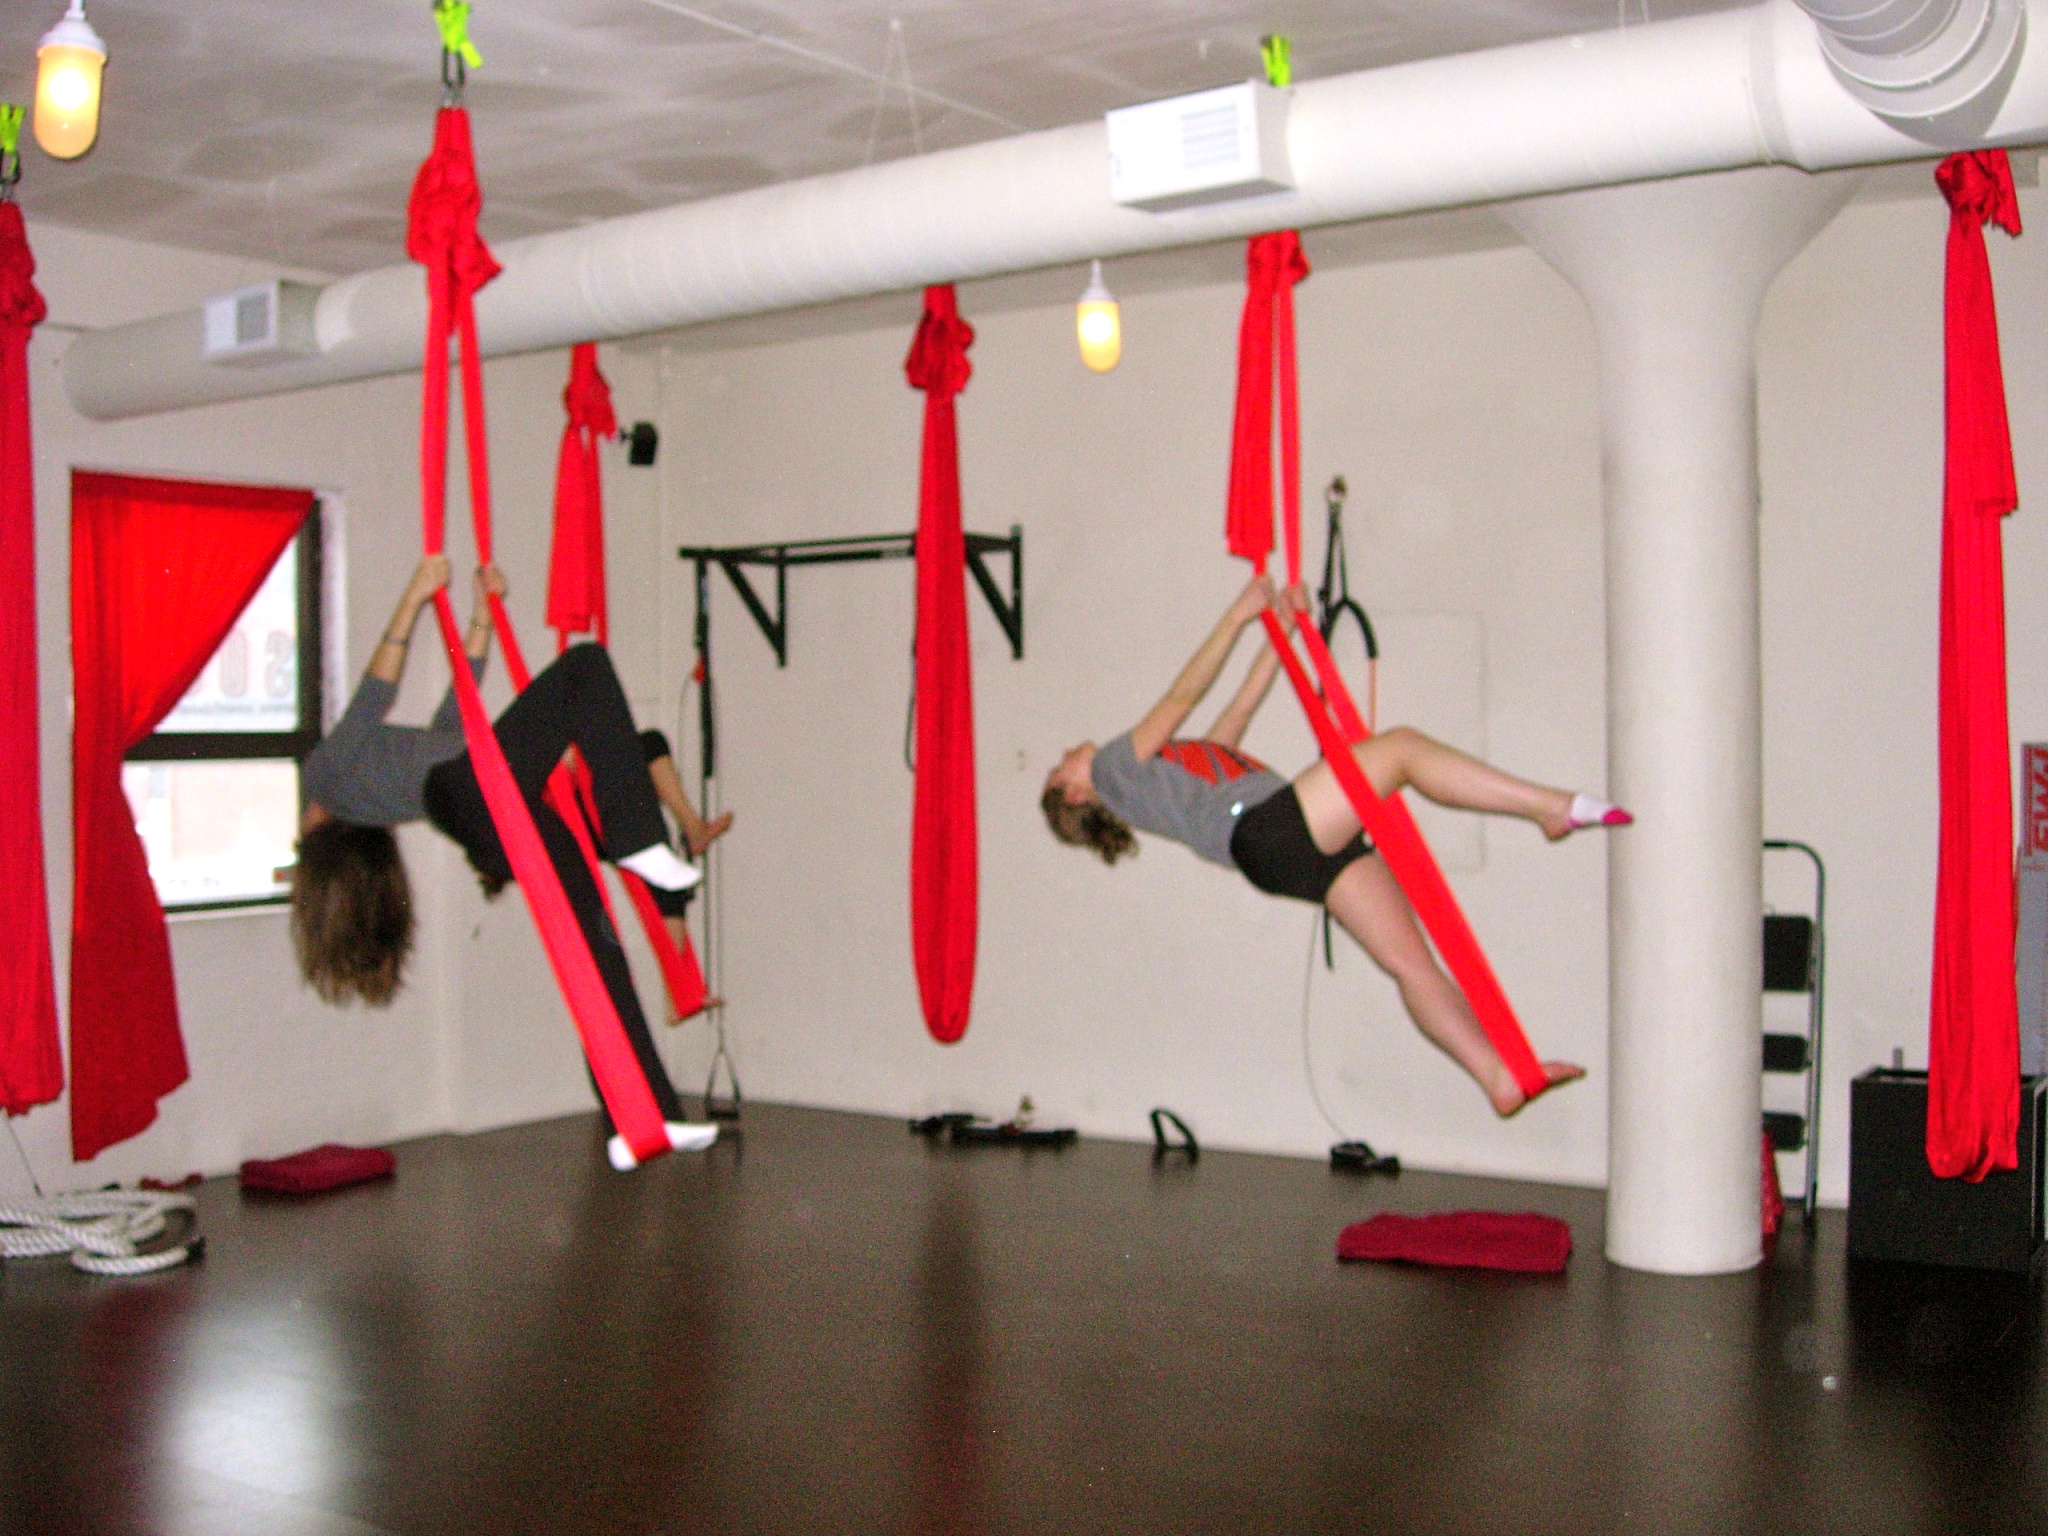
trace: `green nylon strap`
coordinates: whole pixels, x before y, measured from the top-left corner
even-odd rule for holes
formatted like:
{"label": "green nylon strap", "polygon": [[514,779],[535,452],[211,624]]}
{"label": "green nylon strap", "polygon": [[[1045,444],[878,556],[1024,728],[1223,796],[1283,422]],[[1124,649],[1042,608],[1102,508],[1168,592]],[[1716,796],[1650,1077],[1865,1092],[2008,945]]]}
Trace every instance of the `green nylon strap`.
{"label": "green nylon strap", "polygon": [[436,0],[433,13],[440,35],[444,51],[458,55],[466,68],[478,68],[482,62],[480,54],[468,35],[468,20],[472,8],[470,0]]}
{"label": "green nylon strap", "polygon": [[12,103],[0,103],[0,155],[12,155],[18,151],[20,134],[25,116],[25,108]]}
{"label": "green nylon strap", "polygon": [[1264,36],[1260,41],[1260,49],[1269,84],[1277,88],[1285,88],[1291,86],[1291,41],[1278,33]]}

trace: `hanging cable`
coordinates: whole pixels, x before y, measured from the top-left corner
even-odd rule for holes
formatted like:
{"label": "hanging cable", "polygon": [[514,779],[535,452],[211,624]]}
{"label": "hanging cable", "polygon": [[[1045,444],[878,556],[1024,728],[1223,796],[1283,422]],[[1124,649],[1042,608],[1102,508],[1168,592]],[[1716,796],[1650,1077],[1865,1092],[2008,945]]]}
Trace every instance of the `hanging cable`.
{"label": "hanging cable", "polygon": [[13,1123],[14,1116],[5,1116],[5,1122],[10,1136],[31,1186],[39,1200],[45,1195],[37,1177],[32,1163],[22,1145]]}
{"label": "hanging cable", "polygon": [[903,743],[903,757],[906,770],[914,774],[916,770],[915,748],[917,696],[916,636],[913,626],[910,654],[910,673]]}
{"label": "hanging cable", "polygon": [[[724,916],[721,842],[712,842],[704,852],[705,890],[701,907],[707,990],[720,1003],[706,1010],[712,1034],[712,1050],[703,1097],[703,1112],[707,1120],[738,1120],[743,1098],[730,1048],[724,1003]],[[698,807],[706,822],[715,821],[723,810],[715,747],[717,736],[715,683],[712,668],[706,572],[699,567],[696,627],[697,660],[678,697],[676,742],[686,740],[690,715],[689,696],[693,684],[698,691],[697,725],[699,738]],[[716,1091],[721,1063],[732,1092],[722,1101]]]}
{"label": "hanging cable", "polygon": [[1313,1059],[1311,1027],[1311,1003],[1317,944],[1316,929],[1312,927],[1304,975],[1300,1018],[1302,1055],[1305,1082],[1314,1105],[1329,1130],[1337,1136],[1340,1142],[1353,1139],[1347,1129],[1339,1124],[1328,1110],[1320,1092]]}
{"label": "hanging cable", "polygon": [[[641,0],[641,3],[836,72],[852,75],[886,88],[894,82],[888,76],[761,29],[730,21],[674,0]],[[1026,125],[936,91],[905,84],[905,90],[912,90],[923,100],[1015,133],[1030,131]]]}

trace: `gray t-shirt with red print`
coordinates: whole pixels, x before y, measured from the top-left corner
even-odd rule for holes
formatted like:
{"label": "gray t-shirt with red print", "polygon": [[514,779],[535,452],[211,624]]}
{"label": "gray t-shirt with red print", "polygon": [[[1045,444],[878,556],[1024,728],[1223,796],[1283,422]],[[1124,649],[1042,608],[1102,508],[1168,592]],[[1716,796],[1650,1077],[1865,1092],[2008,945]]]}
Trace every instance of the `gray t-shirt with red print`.
{"label": "gray t-shirt with red print", "polygon": [[1241,752],[1206,741],[1170,741],[1152,759],[1138,761],[1128,732],[1098,748],[1090,771],[1094,788],[1109,809],[1136,828],[1180,842],[1204,859],[1235,870],[1229,844],[1241,815],[1288,787],[1288,780]]}

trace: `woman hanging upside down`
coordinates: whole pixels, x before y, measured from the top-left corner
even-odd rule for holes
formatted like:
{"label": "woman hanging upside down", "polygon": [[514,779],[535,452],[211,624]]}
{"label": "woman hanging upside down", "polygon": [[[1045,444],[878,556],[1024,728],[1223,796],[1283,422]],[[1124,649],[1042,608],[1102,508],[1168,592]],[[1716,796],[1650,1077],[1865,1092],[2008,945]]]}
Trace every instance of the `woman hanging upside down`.
{"label": "woman hanging upside down", "polygon": [[[395,699],[418,614],[450,577],[444,555],[420,562],[344,715],[303,764],[304,811],[292,897],[294,943],[304,977],[326,1001],[387,1004],[399,988],[415,930],[409,885],[392,826],[424,817],[462,846],[490,896],[514,878],[467,753],[452,688],[426,729],[388,725],[384,720]],[[498,718],[493,727],[665,1120],[681,1120],[680,1102],[653,1047],[624,951],[569,827],[541,797],[548,778],[572,745],[590,768],[606,858],[646,879],[673,930],[701,873],[670,850],[660,807],[673,811],[694,856],[728,829],[730,813],[706,824],[689,804],[659,732],[636,735],[622,688],[603,647],[573,646],[540,673]],[[478,571],[466,651],[479,679],[493,639],[488,595],[506,591],[501,572],[489,565]]]}
{"label": "woman hanging upside down", "polygon": [[[1132,826],[1181,842],[1204,859],[1238,869],[1260,890],[1322,905],[1395,982],[1415,1025],[1474,1078],[1502,1117],[1517,1112],[1528,1098],[1483,1032],[1461,990],[1440,968],[1399,885],[1362,836],[1361,822],[1327,762],[1319,761],[1289,782],[1238,750],[1238,743],[1272,686],[1280,661],[1269,643],[1261,652],[1234,698],[1201,740],[1174,740],[1174,734],[1212,688],[1244,628],[1276,601],[1272,582],[1260,575],[1243,590],[1162,699],[1132,730],[1101,747],[1086,742],[1068,751],[1047,778],[1041,806],[1058,840],[1097,851],[1107,864],[1137,850]],[[1374,736],[1354,748],[1358,763],[1379,797],[1410,787],[1444,806],[1523,817],[1554,842],[1584,827],[1626,825],[1630,814],[1589,796],[1527,783],[1404,726]],[[1583,1068],[1564,1061],[1542,1063],[1551,1087],[1584,1076]],[[1306,591],[1296,586],[1277,605],[1289,625],[1308,608]]]}

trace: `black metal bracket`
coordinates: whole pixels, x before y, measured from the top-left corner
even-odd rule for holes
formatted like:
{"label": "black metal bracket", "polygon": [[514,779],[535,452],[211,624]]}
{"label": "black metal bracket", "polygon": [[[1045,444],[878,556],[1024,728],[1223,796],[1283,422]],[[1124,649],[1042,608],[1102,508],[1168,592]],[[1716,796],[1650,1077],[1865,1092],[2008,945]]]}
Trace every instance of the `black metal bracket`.
{"label": "black metal bracket", "polygon": [[[683,546],[678,558],[695,563],[700,607],[707,592],[705,575],[713,564],[722,570],[775,653],[779,666],[787,666],[789,638],[788,571],[795,567],[914,558],[916,535],[910,534],[826,539],[738,546]],[[1023,659],[1024,647],[1023,546],[1021,527],[1013,525],[1007,536],[966,533],[966,565],[1009,642],[1014,659]],[[750,567],[773,571],[772,608],[747,573]],[[1000,588],[987,563],[988,555],[1008,555],[1008,595]]]}

